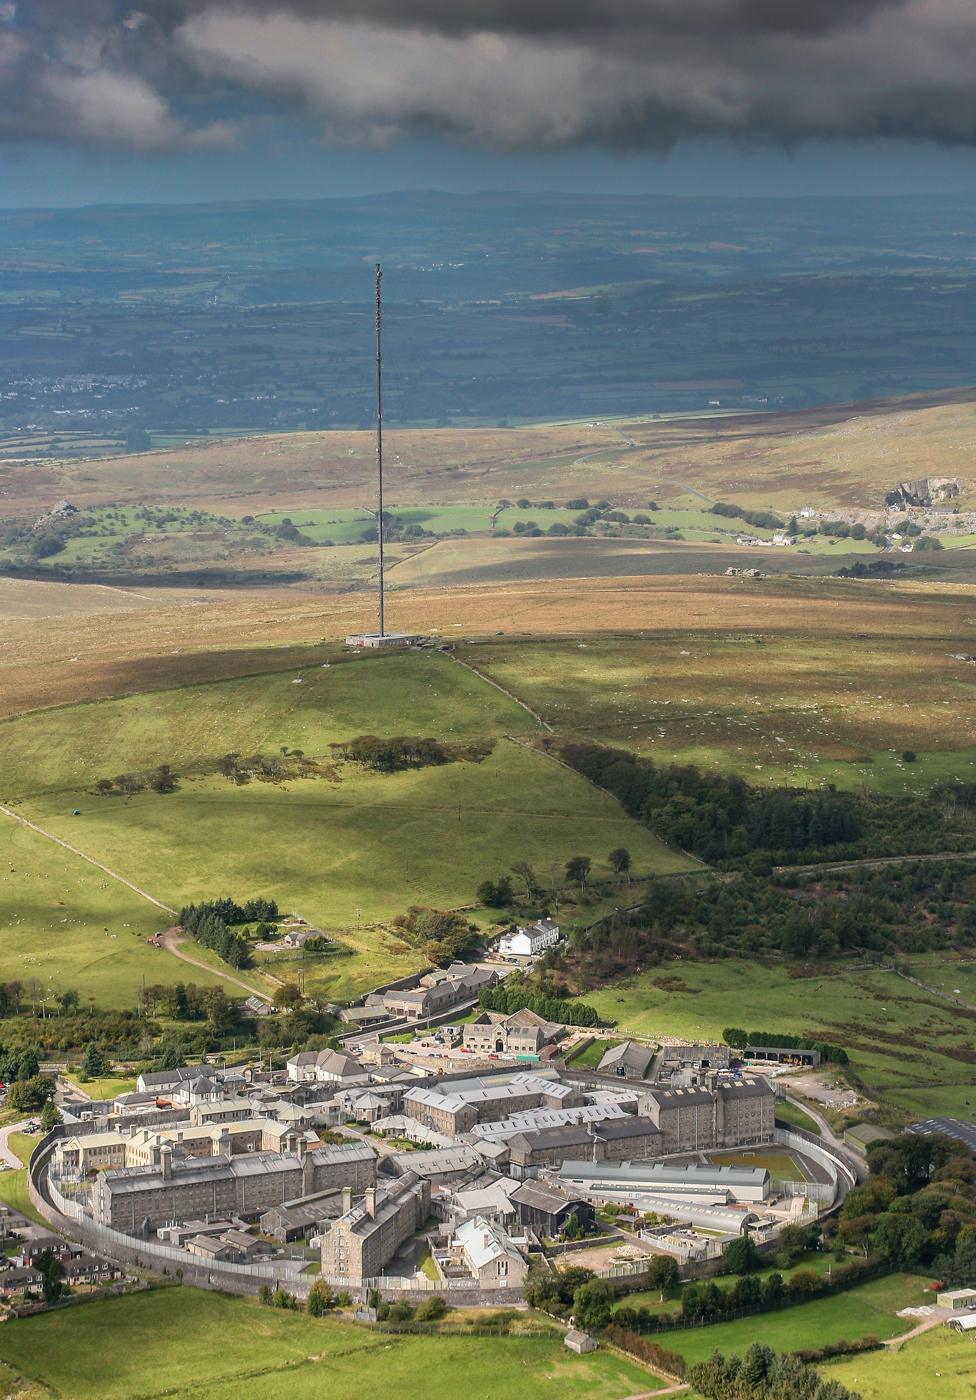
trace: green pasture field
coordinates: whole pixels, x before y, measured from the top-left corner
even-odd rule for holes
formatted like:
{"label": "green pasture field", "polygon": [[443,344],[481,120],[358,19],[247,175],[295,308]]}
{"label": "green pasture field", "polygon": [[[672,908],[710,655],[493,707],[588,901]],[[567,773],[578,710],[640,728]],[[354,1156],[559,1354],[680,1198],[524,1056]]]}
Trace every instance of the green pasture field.
{"label": "green pasture field", "polygon": [[120,1094],[134,1092],[136,1085],[136,1078],[112,1075],[84,1081],[78,1072],[64,1072],[59,1077],[74,1085],[94,1100],[111,1099]]}
{"label": "green pasture field", "polygon": [[[163,950],[151,947],[146,941],[171,921],[168,916],[87,862],[0,813],[0,979],[21,981],[28,996],[72,988],[102,1006],[131,1007],[142,983],[190,981],[210,985],[219,985],[219,978],[176,961]],[[74,844],[81,832],[68,828],[63,835]]]}
{"label": "green pasture field", "polygon": [[860,1394],[863,1400],[915,1400],[923,1394],[943,1400],[971,1400],[974,1393],[974,1356],[972,1335],[954,1333],[941,1325],[898,1346],[817,1366],[824,1379],[834,1380]]}
{"label": "green pasture field", "polygon": [[[579,512],[561,507],[549,509],[510,507],[501,512],[492,530],[491,518],[497,507],[497,502],[481,504],[436,504],[403,506],[391,505],[386,509],[403,526],[416,525],[433,534],[445,534],[462,530],[472,534],[488,534],[511,530],[515,524],[533,522],[544,531],[553,523],[572,524]],[[289,518],[301,533],[318,544],[330,539],[336,545],[356,543],[373,524],[372,517],[363,510],[295,507],[260,514],[261,523],[274,526]]]}
{"label": "green pasture field", "polygon": [[[337,931],[344,953],[303,962],[307,983],[343,997],[422,964],[422,957],[382,924],[415,902],[444,907],[473,904],[480,880],[501,874],[522,857],[534,862],[548,881],[573,854],[591,854],[596,874],[608,874],[607,853],[626,844],[638,875],[694,869],[696,862],[670,849],[625,815],[616,802],[553,761],[502,736],[536,728],[529,714],[468,670],[438,655],[412,654],[339,663],[37,712],[4,725],[4,796],[19,812],[172,907],[220,893],[266,894],[318,925]],[[101,1000],[127,1003],[143,974],[151,980],[212,980],[144,943],[168,918],[100,871],[2,816],[0,838],[16,847],[16,857],[0,868],[17,900],[9,936],[0,949],[0,970],[98,993]],[[331,764],[330,744],[363,733],[402,733],[407,719],[411,731],[453,741],[489,737],[497,744],[487,759],[388,775],[371,774],[347,764],[325,776],[238,786],[212,772],[218,756],[228,752],[275,754],[296,747]],[[144,773],[167,761],[181,777],[177,793],[95,797],[92,784],[121,772]],[[66,911],[52,911],[55,869],[86,885]],[[57,948],[58,958],[39,961],[38,935]],[[29,849],[35,866],[25,871],[23,849]],[[20,893],[33,891],[33,903],[25,907]]]}
{"label": "green pasture field", "polygon": [[[443,655],[418,653],[374,658],[341,654],[333,663],[135,695],[121,699],[57,707],[3,723],[0,733],[5,753],[1,787],[6,800],[50,792],[84,795],[96,779],[124,772],[141,773],[168,761],[178,772],[209,770],[227,752],[279,754],[282,746],[302,749],[305,755],[330,757],[329,745],[365,733],[387,736],[408,732],[452,741],[529,732],[537,728],[529,715],[497,690]],[[85,798],[85,816],[98,807],[94,799]]]}
{"label": "green pasture field", "polygon": [[[661,621],[675,628],[652,636],[492,642],[463,649],[463,656],[522,699],[559,732],[633,749],[663,761],[693,762],[712,770],[738,772],[754,781],[808,786],[827,782],[894,792],[925,790],[938,781],[976,778],[976,667],[954,657],[972,652],[971,625],[948,621],[949,636],[909,640],[901,631],[908,621],[894,602],[891,635],[839,636],[778,634],[773,599],[766,632],[749,634],[694,630],[680,615]],[[918,754],[915,763],[905,763],[900,755],[909,749]]]}
{"label": "green pasture field", "polygon": [[786,965],[754,963],[736,958],[714,963],[672,962],[614,985],[586,992],[585,998],[603,1017],[615,1020],[617,1031],[652,1038],[666,1034],[690,1039],[718,1039],[729,1024],[774,1032],[781,1028],[792,1033],[826,1039],[847,1048],[853,1069],[871,1094],[912,1119],[941,1113],[971,1116],[976,1097],[967,1063],[954,1052],[972,1049],[971,1017],[885,970],[841,967],[792,978]]}
{"label": "green pasture field", "polygon": [[842,1340],[854,1340],[873,1335],[882,1340],[900,1335],[914,1326],[914,1320],[896,1316],[899,1309],[932,1301],[933,1295],[926,1291],[927,1280],[908,1274],[893,1274],[831,1296],[766,1314],[707,1326],[670,1332],[659,1338],[670,1350],[678,1351],[690,1365],[706,1359],[716,1350],[726,1355],[743,1353],[757,1339],[779,1352],[821,1347]]}
{"label": "green pasture field", "polygon": [[49,792],[25,802],[23,809],[55,836],[69,833],[91,854],[174,907],[224,891],[266,894],[318,926],[338,931],[339,941],[357,949],[354,959],[311,958],[304,964],[307,982],[345,996],[358,981],[367,986],[380,968],[408,970],[422,960],[393,935],[353,927],[386,921],[416,902],[443,908],[473,903],[480,880],[506,872],[519,859],[528,859],[547,876],[576,853],[592,854],[595,874],[609,873],[606,855],[618,845],[629,847],[638,875],[694,868],[694,863],[627,818],[614,800],[541,755],[502,739],[486,760],[381,776],[346,767],[338,784],[319,779],[238,787],[222,777],[185,778],[178,792],[162,796],[152,792],[88,801],[83,822],[64,815],[64,798]]}
{"label": "green pasture field", "polygon": [[353,1400],[382,1393],[409,1393],[420,1387],[431,1400],[452,1400],[460,1393],[489,1400],[546,1400],[564,1396],[610,1400],[662,1388],[664,1383],[626,1360],[604,1351],[583,1358],[570,1355],[560,1337],[479,1337],[387,1335],[333,1319],[319,1320],[208,1292],[177,1287],[87,1304],[25,1320],[1,1329],[0,1359],[67,1400],[148,1400],[164,1384],[167,1395],[206,1396],[208,1400],[247,1400],[259,1394],[267,1400],[304,1400],[327,1393],[331,1400]]}

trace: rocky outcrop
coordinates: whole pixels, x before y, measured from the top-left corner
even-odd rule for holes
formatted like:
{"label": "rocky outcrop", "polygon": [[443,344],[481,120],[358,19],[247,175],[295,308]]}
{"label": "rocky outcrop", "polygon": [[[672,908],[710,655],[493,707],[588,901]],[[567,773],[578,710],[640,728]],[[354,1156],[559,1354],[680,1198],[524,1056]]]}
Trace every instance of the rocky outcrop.
{"label": "rocky outcrop", "polygon": [[55,503],[47,513],[39,517],[34,523],[33,529],[38,530],[59,522],[77,514],[79,509],[66,499],[61,499]]}
{"label": "rocky outcrop", "polygon": [[959,496],[962,483],[956,478],[938,477],[904,481],[886,495],[885,506],[895,509],[913,507],[921,507],[945,503]]}

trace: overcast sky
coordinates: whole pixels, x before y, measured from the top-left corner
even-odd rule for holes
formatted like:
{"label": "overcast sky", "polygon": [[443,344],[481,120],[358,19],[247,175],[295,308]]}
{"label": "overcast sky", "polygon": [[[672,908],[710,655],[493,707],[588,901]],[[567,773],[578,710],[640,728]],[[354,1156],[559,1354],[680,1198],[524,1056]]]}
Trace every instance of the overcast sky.
{"label": "overcast sky", "polygon": [[705,194],[976,192],[976,0],[140,0],[0,0],[0,205],[343,195],[407,188],[600,190]]}

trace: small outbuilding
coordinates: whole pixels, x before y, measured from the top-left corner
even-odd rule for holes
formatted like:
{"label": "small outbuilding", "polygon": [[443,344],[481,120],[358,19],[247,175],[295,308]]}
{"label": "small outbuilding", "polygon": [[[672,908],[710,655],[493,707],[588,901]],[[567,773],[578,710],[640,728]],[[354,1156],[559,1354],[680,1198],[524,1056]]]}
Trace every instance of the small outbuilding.
{"label": "small outbuilding", "polygon": [[572,1329],[567,1334],[564,1340],[565,1347],[576,1354],[585,1354],[590,1353],[598,1349],[598,1343],[589,1333],[576,1329]]}

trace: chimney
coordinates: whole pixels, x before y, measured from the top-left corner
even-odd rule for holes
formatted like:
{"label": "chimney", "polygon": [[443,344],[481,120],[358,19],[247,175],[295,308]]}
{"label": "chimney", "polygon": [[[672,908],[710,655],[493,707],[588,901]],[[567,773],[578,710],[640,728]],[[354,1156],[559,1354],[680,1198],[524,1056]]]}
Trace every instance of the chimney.
{"label": "chimney", "polygon": [[376,1187],[371,1187],[366,1188],[364,1197],[366,1210],[370,1218],[375,1219],[376,1213]]}
{"label": "chimney", "polygon": [[345,1215],[352,1209],[352,1188],[345,1185],[342,1189],[342,1214]]}
{"label": "chimney", "polygon": [[167,1144],[163,1144],[160,1149],[160,1156],[161,1174],[163,1180],[170,1180],[172,1175],[172,1148]]}

